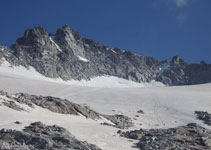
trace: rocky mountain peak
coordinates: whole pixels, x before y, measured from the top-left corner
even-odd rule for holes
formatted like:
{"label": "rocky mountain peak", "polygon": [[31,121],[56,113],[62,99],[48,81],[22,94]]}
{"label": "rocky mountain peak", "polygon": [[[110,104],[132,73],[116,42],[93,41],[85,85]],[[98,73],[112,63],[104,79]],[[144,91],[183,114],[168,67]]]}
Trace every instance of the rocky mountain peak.
{"label": "rocky mountain peak", "polygon": [[38,26],[39,27],[35,27],[32,29],[28,29],[24,32],[24,36],[18,39],[17,38],[16,44],[21,45],[31,45],[36,44],[43,41],[40,41],[40,39],[44,39],[44,38],[48,37],[48,32],[44,29],[42,27]]}
{"label": "rocky mountain peak", "polygon": [[19,38],[14,45],[9,48],[2,47],[0,51],[0,59],[4,58],[12,65],[21,65],[26,67],[31,66],[35,68],[40,73],[51,78],[61,78],[64,80],[70,80],[72,79],[79,80],[83,79],[88,80],[95,77],[107,75],[114,76],[131,80],[138,82],[149,82],[153,80],[159,81],[165,84],[172,85],[182,85],[193,84],[206,83],[211,81],[211,65],[203,63],[199,64],[188,64],[178,56],[174,56],[170,62],[166,61],[159,61],[151,57],[137,55],[129,51],[123,51],[117,48],[112,48],[105,46],[90,39],[81,38],[79,34],[66,25],[65,25],[57,29],[56,34],[49,34],[46,30],[41,27],[35,27],[32,29],[25,30],[23,37]]}
{"label": "rocky mountain peak", "polygon": [[35,27],[33,29],[29,29],[24,32],[24,37],[26,38],[30,36],[38,36],[36,37],[43,36],[47,36],[48,34],[48,32],[43,28],[39,26]]}
{"label": "rocky mountain peak", "polygon": [[174,65],[182,65],[186,64],[185,61],[178,56],[174,56],[171,61],[171,64]]}
{"label": "rocky mountain peak", "polygon": [[56,41],[59,41],[61,43],[67,42],[68,43],[79,40],[80,38],[80,37],[79,33],[74,31],[75,30],[70,29],[70,27],[66,25],[63,26],[57,29],[55,36]]}
{"label": "rocky mountain peak", "polygon": [[76,56],[85,57],[84,54],[84,47],[82,39],[79,34],[70,28],[69,26],[65,25],[57,29],[55,36],[55,40],[58,45],[62,48],[65,53],[69,55],[69,54],[72,55]]}

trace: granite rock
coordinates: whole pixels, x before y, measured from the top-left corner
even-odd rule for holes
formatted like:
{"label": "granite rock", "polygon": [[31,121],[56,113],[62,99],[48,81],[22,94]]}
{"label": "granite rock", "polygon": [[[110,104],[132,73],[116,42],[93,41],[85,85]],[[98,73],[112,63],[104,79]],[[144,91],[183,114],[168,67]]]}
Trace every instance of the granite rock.
{"label": "granite rock", "polygon": [[25,30],[23,37],[18,38],[15,43],[9,48],[4,46],[0,46],[0,64],[5,60],[9,62],[13,66],[23,66],[27,68],[30,66],[36,69],[40,73],[47,77],[54,78],[61,78],[64,80],[83,80],[81,79],[89,80],[94,77],[106,75],[119,77],[137,82],[149,82],[153,80],[159,81],[168,85],[183,85],[207,83],[211,81],[211,64],[202,63],[200,64],[188,64],[178,56],[174,56],[171,61],[166,60],[160,61],[148,56],[144,56],[138,55],[129,51],[123,51],[117,48],[110,48],[90,39],[82,38],[79,33],[76,32],[66,25],[63,26],[58,28],[55,34],[49,34],[46,30],[41,27],[35,27],[32,29]]}
{"label": "granite rock", "polygon": [[85,142],[77,140],[71,133],[64,128],[55,125],[51,126],[47,126],[44,124],[40,122],[35,122],[31,124],[31,125],[24,128],[23,131],[10,130],[6,130],[4,129],[0,130],[0,149],[5,150],[41,150],[39,149],[48,150],[95,150],[99,150],[101,149],[92,144]]}

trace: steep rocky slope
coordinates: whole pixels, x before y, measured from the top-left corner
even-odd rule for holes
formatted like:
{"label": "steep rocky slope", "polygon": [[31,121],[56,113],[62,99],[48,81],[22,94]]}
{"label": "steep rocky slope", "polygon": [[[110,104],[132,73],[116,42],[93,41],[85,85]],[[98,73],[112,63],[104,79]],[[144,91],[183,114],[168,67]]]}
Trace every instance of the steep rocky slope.
{"label": "steep rocky slope", "polygon": [[1,63],[5,59],[12,65],[21,65],[26,67],[33,66],[37,71],[45,76],[52,78],[61,78],[64,80],[70,80],[72,79],[79,80],[83,79],[88,80],[93,77],[105,75],[115,76],[139,82],[149,82],[152,80],[160,81],[168,85],[181,85],[207,83],[211,81],[211,65],[206,63],[196,64],[188,64],[178,57],[174,57],[171,61],[159,61],[151,57],[137,55],[129,51],[123,51],[117,48],[111,48],[98,43],[92,40],[80,37],[79,33],[75,32],[66,25],[62,27],[58,28],[55,34],[49,34],[46,30],[41,27],[35,27],[35,28],[26,30],[23,37],[17,39],[15,44],[14,44],[9,48],[4,46],[0,46],[0,55]]}

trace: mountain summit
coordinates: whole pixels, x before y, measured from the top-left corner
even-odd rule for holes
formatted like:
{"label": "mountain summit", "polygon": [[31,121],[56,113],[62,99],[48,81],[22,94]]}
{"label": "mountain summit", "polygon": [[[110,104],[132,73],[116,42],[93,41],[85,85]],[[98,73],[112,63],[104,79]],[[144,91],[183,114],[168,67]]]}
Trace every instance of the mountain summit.
{"label": "mountain summit", "polygon": [[206,83],[211,81],[211,65],[206,63],[196,64],[189,64],[177,56],[173,57],[171,61],[166,60],[162,61],[159,61],[151,57],[138,55],[128,51],[123,51],[117,48],[111,48],[98,43],[94,40],[83,38],[78,33],[69,28],[69,26],[65,25],[59,28],[58,28],[55,34],[49,34],[46,30],[41,27],[35,27],[32,29],[25,30],[23,37],[18,38],[15,43],[9,48],[4,46],[0,46],[0,59],[6,60],[13,66],[23,66],[27,68],[30,66],[34,67],[37,71],[47,77],[54,78],[61,78],[64,80],[79,80],[83,79],[88,80],[94,77],[107,75],[114,76],[138,82],[149,82],[153,80],[161,82],[168,85],[185,85]]}

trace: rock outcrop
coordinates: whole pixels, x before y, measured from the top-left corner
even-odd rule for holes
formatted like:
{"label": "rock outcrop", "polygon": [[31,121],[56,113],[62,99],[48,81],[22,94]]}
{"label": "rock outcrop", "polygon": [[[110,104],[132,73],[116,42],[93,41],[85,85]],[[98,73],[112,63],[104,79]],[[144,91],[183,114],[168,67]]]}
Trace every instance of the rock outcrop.
{"label": "rock outcrop", "polygon": [[210,126],[211,126],[211,114],[207,113],[209,112],[201,111],[195,111],[195,115],[196,114],[198,119],[201,120],[206,124]]}
{"label": "rock outcrop", "polygon": [[113,126],[117,128],[124,129],[126,129],[130,127],[134,126],[134,125],[131,118],[128,117],[123,115],[103,115],[103,117],[107,119],[113,123],[115,125],[112,125],[104,123],[103,125],[108,125]]}
{"label": "rock outcrop", "polygon": [[189,85],[205,83],[211,82],[211,64],[202,63],[198,64],[188,64],[183,60],[177,56],[175,56],[170,63],[170,65],[163,71],[161,75],[157,77],[157,81],[160,81],[165,84],[170,85]]}
{"label": "rock outcrop", "polygon": [[210,150],[211,148],[211,131],[208,130],[194,123],[191,123],[185,126],[181,126],[176,128],[164,129],[157,129],[143,130],[143,129],[131,131],[123,132],[117,132],[122,136],[131,139],[139,140],[138,144],[137,142],[137,147],[141,150],[150,150],[148,149],[157,150],[167,150],[171,149],[180,150]]}
{"label": "rock outcrop", "polygon": [[64,128],[55,125],[51,126],[47,126],[44,124],[40,122],[35,122],[31,124],[31,125],[24,128],[23,131],[10,130],[6,130],[4,129],[0,130],[0,149],[3,150],[39,150],[43,149],[44,150],[76,150],[102,150],[95,145],[80,141],[76,139],[73,135]]}
{"label": "rock outcrop", "polygon": [[7,97],[10,100],[3,100],[3,102],[2,104],[12,109],[20,111],[23,110],[25,110],[14,102],[17,102],[21,104],[25,104],[32,108],[34,108],[34,105],[36,105],[49,110],[56,113],[66,114],[79,115],[79,114],[91,119],[100,119],[101,117],[101,115],[93,110],[86,106],[82,106],[78,104],[73,103],[65,99],[61,99],[56,97],[46,96],[41,96],[31,95],[22,93],[14,94],[16,95],[11,95],[5,92],[1,91],[0,90],[0,95]]}

